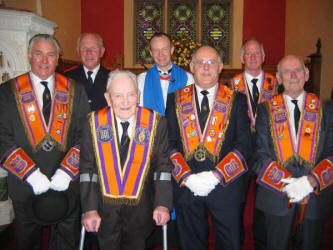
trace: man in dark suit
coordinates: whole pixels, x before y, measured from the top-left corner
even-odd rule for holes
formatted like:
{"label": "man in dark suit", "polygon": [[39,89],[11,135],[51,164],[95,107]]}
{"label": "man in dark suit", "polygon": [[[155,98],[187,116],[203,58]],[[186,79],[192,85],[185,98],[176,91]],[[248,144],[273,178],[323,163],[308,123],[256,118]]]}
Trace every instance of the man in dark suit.
{"label": "man in dark suit", "polygon": [[278,82],[283,84],[284,90],[282,94],[273,96],[271,100],[259,105],[256,125],[257,137],[254,170],[259,175],[257,180],[259,184],[256,200],[256,207],[265,213],[265,221],[267,233],[267,249],[285,250],[289,249],[289,241],[296,212],[300,214],[302,207],[306,206],[305,218],[301,225],[302,230],[298,232],[298,249],[320,249],[324,218],[333,212],[333,191],[332,187],[333,179],[333,132],[332,128],[333,120],[333,103],[322,104],[317,96],[304,91],[304,85],[309,77],[309,72],[302,59],[293,55],[288,55],[279,62],[277,76]]}
{"label": "man in dark suit", "polygon": [[171,174],[172,166],[169,161],[169,151],[166,119],[156,112],[145,108],[137,107],[139,96],[135,75],[128,71],[116,71],[110,74],[105,95],[109,107],[91,113],[83,128],[84,135],[81,143],[82,156],[80,160],[81,199],[84,215],[82,222],[88,232],[96,232],[101,249],[145,250],[145,242],[152,231],[154,223],[159,226],[166,224],[170,220],[169,212],[172,206],[172,197]]}
{"label": "man in dark suit", "polygon": [[95,33],[82,33],[78,39],[77,46],[77,51],[83,64],[70,70],[65,72],[66,76],[71,78],[78,82],[84,84],[88,98],[89,103],[92,110],[97,110],[102,108],[107,105],[104,95],[106,88],[107,81],[110,71],[101,65],[100,61],[104,54],[105,50],[102,39],[100,35]]}
{"label": "man in dark suit", "polygon": [[[257,105],[269,99],[276,93],[277,87],[276,80],[274,76],[266,72],[264,72],[262,66],[264,62],[265,58],[264,46],[263,46],[262,42],[255,38],[249,38],[244,41],[241,48],[241,61],[244,66],[244,72],[233,77],[230,84],[232,88],[246,95],[248,106],[248,112],[251,122],[251,131],[253,147],[255,149],[255,131],[256,109]],[[264,216],[261,210],[254,209],[253,222],[253,233],[256,250],[266,250],[266,231],[264,227]],[[243,218],[247,196],[251,181],[251,177],[254,176],[256,180],[256,174],[249,170],[244,179],[244,197],[241,214]],[[241,242],[243,242],[245,238],[245,231],[242,219],[241,232]],[[251,169],[252,162],[251,159],[248,163],[249,168]],[[256,193],[257,186],[255,183],[255,195]]]}
{"label": "man in dark suit", "polygon": [[208,250],[208,211],[211,215],[216,239],[216,249],[240,249],[240,213],[242,193],[242,176],[247,170],[245,161],[249,158],[251,141],[250,134],[250,122],[247,112],[246,98],[242,93],[237,93],[218,83],[219,75],[223,67],[221,58],[215,49],[209,46],[202,46],[193,55],[190,68],[195,80],[195,84],[188,86],[169,95],[166,112],[169,126],[169,139],[172,150],[171,159],[174,165],[173,175],[175,180],[175,201],[177,222],[182,250]]}
{"label": "man in dark suit", "polygon": [[[47,196],[51,194],[48,190],[63,191],[70,189],[74,191],[78,202],[79,196],[78,165],[80,154],[79,144],[81,135],[81,124],[89,109],[86,94],[83,87],[68,78],[55,72],[60,50],[58,42],[51,36],[47,34],[38,34],[31,39],[28,46],[28,59],[31,66],[31,71],[15,78],[1,85],[0,90],[0,145],[1,167],[8,172],[8,187],[9,195],[13,202],[16,223],[18,246],[20,250],[42,249],[42,226],[36,223],[29,215],[33,207],[26,207],[26,203],[30,200],[33,194],[37,196],[43,193]],[[49,244],[49,249],[78,249],[79,238],[80,220],[79,204],[73,212],[58,223],[51,229],[53,237]],[[49,211],[49,216],[52,217],[52,211]]]}

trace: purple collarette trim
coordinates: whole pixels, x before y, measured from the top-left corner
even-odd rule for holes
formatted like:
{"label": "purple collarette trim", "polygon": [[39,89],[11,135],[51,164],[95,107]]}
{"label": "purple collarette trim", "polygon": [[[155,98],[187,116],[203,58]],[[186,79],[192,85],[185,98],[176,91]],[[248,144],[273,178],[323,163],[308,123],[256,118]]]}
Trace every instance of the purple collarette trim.
{"label": "purple collarette trim", "polygon": [[[253,114],[252,107],[250,99],[250,95],[246,95],[247,99],[248,109],[249,112],[248,113],[251,123],[251,127],[252,126],[256,125],[254,123],[254,119]],[[244,94],[250,91],[246,91],[248,90],[247,82],[246,82],[244,73],[240,74],[242,75],[242,79],[244,86]]]}
{"label": "purple collarette trim", "polygon": [[[143,156],[144,162],[143,160],[140,166],[138,175],[136,181],[134,189],[132,195],[135,195],[137,192],[141,178],[142,178],[142,174],[147,161],[147,156],[149,148],[149,144],[148,142],[145,146],[144,154]],[[155,113],[151,112],[149,120],[149,131],[152,131],[153,122],[154,118],[154,114]]]}

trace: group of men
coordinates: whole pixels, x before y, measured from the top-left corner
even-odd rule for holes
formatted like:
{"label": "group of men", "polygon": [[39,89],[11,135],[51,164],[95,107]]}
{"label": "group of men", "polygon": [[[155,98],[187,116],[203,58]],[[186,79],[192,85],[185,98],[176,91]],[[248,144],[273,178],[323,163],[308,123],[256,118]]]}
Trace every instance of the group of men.
{"label": "group of men", "polygon": [[[210,214],[215,236],[216,249],[240,249],[244,240],[243,213],[251,179],[255,180],[255,208],[253,229],[256,249],[288,249],[294,218],[305,211],[300,234],[299,249],[320,249],[324,218],[333,211],[332,187],[333,179],[333,107],[331,103],[322,104],[316,95],[304,92],[304,85],[310,75],[302,59],[293,55],[286,56],[279,62],[276,77],[263,71],[262,67],[265,57],[263,44],[253,37],[244,41],[241,50],[241,61],[244,65],[244,72],[232,78],[227,86],[220,83],[219,78],[224,64],[216,49],[210,46],[202,46],[193,53],[190,68],[192,75],[171,62],[174,47],[169,36],[163,33],[156,33],[150,41],[150,53],[155,63],[151,69],[136,77],[132,72],[116,70],[110,72],[99,63],[105,51],[102,39],[98,34],[84,33],[78,39],[77,50],[83,65],[66,72],[66,77],[55,72],[60,50],[59,43],[50,35],[38,34],[29,41],[28,54],[31,71],[5,83],[0,88],[0,143],[1,167],[8,172],[8,190],[14,206],[19,249],[40,249],[42,226],[33,219],[29,210],[35,207],[26,205],[33,197],[50,196],[71,191],[81,204],[73,207],[51,229],[50,249],[76,249],[79,241],[80,219],[87,232],[96,232],[100,249],[144,249],[155,225],[160,226],[167,224],[174,205],[181,250],[208,249],[208,214]],[[284,92],[277,94],[278,85],[283,85]]]}

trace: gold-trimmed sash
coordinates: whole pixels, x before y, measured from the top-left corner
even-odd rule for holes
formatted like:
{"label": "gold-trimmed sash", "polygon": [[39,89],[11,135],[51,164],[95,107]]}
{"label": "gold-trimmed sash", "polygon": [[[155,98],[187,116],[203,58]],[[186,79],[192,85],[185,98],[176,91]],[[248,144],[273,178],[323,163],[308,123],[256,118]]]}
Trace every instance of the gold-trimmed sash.
{"label": "gold-trimmed sash", "polygon": [[71,94],[74,90],[69,79],[59,74],[55,73],[54,78],[54,86],[51,111],[49,123],[49,127],[45,122],[40,106],[37,99],[29,72],[16,78],[14,82],[14,89],[17,106],[25,129],[27,132],[28,138],[33,149],[35,150],[39,149],[43,141],[51,140],[56,143],[60,150],[65,150],[66,146],[66,141],[68,129],[70,123],[69,118],[72,111],[72,105]]}
{"label": "gold-trimmed sash", "polygon": [[131,138],[126,161],[123,167],[121,167],[116,126],[116,120],[113,114],[112,108],[105,107],[105,108],[90,114],[90,122],[96,161],[98,169],[101,189],[103,194],[104,201],[113,204],[129,204],[134,205],[138,204],[141,196],[145,178],[149,170],[150,158],[152,152],[157,125],[158,121],[161,116],[157,113],[145,108],[137,108],[134,134]]}
{"label": "gold-trimmed sash", "polygon": [[[233,89],[242,93],[246,95],[247,99],[248,109],[248,114],[250,118],[251,122],[251,126],[253,129],[255,125],[256,115],[253,115],[253,113],[250,96],[248,86],[246,83],[245,73],[242,73],[232,78],[232,87]],[[274,76],[268,73],[264,72],[263,75],[263,79],[264,79],[263,83],[259,92],[260,93],[258,101],[258,103],[261,103],[271,98],[275,92],[276,88],[276,81]]]}
{"label": "gold-trimmed sash", "polygon": [[315,94],[306,93],[305,95],[304,104],[301,115],[299,129],[297,136],[297,145],[294,144],[292,128],[288,118],[289,116],[287,109],[285,100],[282,94],[273,96],[273,97],[269,103],[269,109],[271,125],[271,131],[276,153],[278,160],[281,164],[285,165],[288,161],[293,156],[307,168],[312,168],[314,163],[317,148],[316,146],[319,139],[319,130],[321,118],[321,107],[319,98]]}
{"label": "gold-trimmed sash", "polygon": [[210,111],[203,133],[201,132],[195,100],[195,89],[194,85],[188,86],[176,92],[175,95],[176,109],[178,121],[181,132],[181,137],[183,142],[184,152],[184,157],[186,161],[190,160],[193,156],[196,157],[200,154],[207,155],[210,159],[215,160],[222,146],[225,132],[227,128],[230,113],[234,96],[234,92],[224,85],[218,84],[217,90],[216,90],[214,102]]}

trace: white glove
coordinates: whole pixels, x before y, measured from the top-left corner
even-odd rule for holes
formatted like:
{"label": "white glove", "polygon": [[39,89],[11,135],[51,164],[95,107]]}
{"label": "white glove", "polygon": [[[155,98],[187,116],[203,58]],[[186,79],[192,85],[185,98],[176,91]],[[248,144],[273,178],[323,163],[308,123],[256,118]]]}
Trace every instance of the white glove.
{"label": "white glove", "polygon": [[288,197],[290,198],[290,202],[298,202],[302,200],[313,191],[313,188],[308,180],[307,176],[303,176],[299,178],[295,178],[283,179],[281,181],[288,184],[282,189],[282,191],[287,193]]}
{"label": "white glove", "polygon": [[196,174],[191,174],[188,178],[184,184],[187,187],[193,192],[195,196],[207,196],[210,191],[211,187],[207,185],[203,179]]}
{"label": "white glove", "polygon": [[31,186],[35,195],[38,195],[43,193],[49,190],[51,184],[48,178],[42,173],[41,173],[39,168],[33,172],[26,180]]}
{"label": "white glove", "polygon": [[197,174],[202,180],[209,188],[207,189],[209,190],[207,194],[205,195],[208,195],[220,182],[215,176],[213,173],[213,171],[205,171]]}
{"label": "white glove", "polygon": [[58,169],[52,177],[51,180],[51,189],[55,190],[56,191],[62,191],[67,190],[71,180],[71,177],[66,173],[63,170],[59,169]]}

